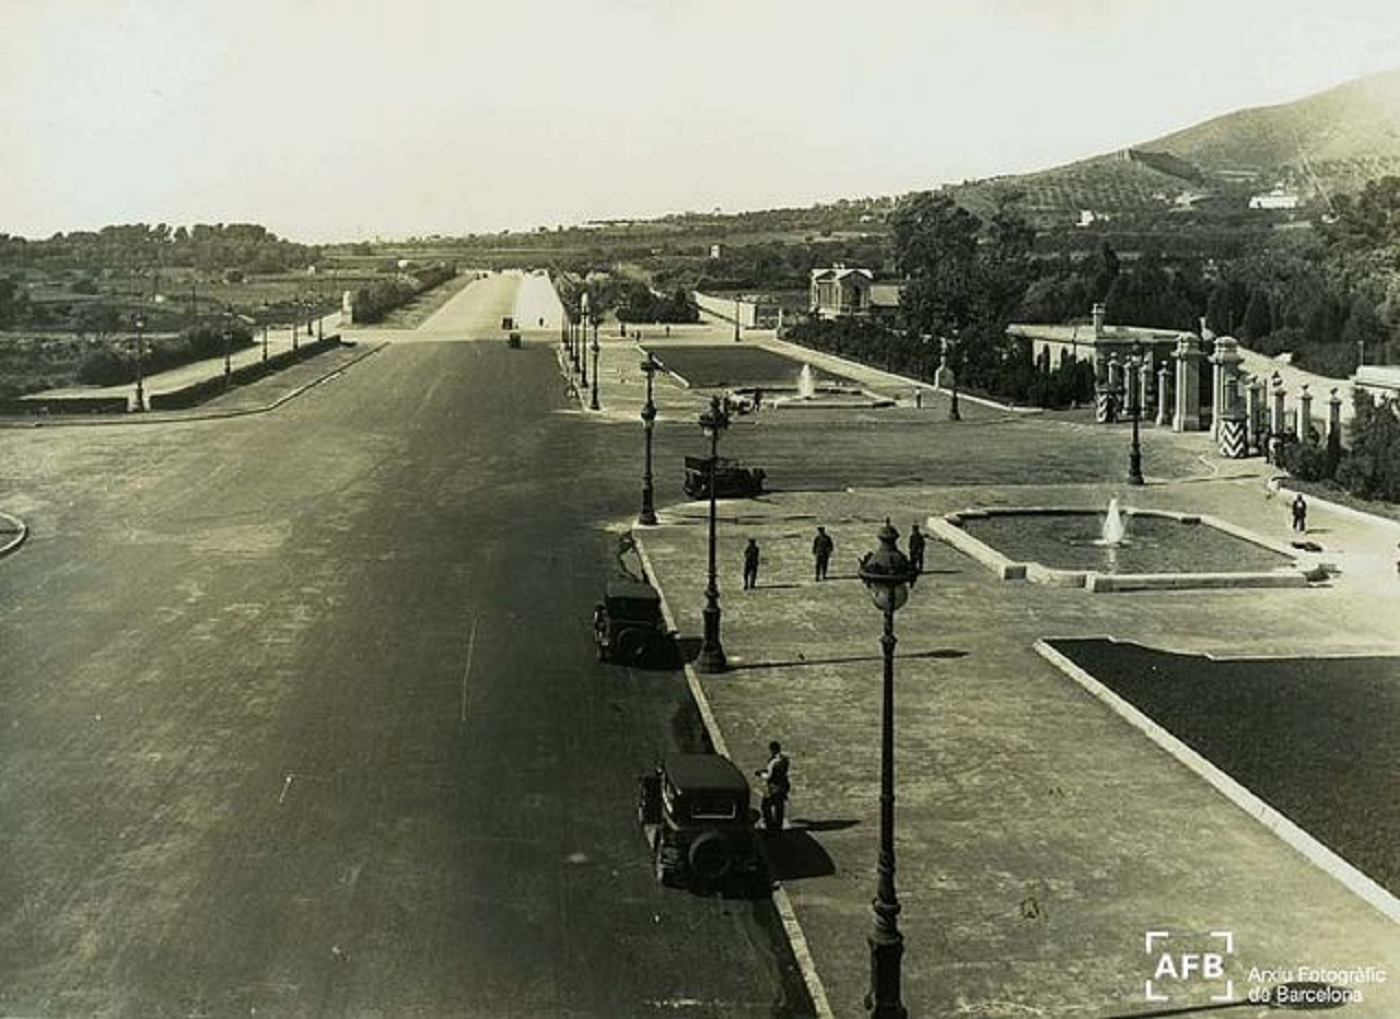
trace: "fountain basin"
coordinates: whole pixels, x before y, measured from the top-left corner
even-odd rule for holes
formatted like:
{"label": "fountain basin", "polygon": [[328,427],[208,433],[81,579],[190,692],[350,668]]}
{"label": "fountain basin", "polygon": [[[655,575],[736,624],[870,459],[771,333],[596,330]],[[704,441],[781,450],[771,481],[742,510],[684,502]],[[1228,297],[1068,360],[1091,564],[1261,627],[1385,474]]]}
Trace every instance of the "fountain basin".
{"label": "fountain basin", "polygon": [[1314,558],[1216,518],[1158,510],[1123,510],[1126,534],[1121,544],[1106,544],[1101,538],[1104,515],[1101,510],[1057,507],[971,509],[928,519],[929,531],[995,571],[1003,580],[1027,580],[1052,586],[1081,587],[1091,592],[1220,588],[1305,586],[1327,577],[1327,570]]}

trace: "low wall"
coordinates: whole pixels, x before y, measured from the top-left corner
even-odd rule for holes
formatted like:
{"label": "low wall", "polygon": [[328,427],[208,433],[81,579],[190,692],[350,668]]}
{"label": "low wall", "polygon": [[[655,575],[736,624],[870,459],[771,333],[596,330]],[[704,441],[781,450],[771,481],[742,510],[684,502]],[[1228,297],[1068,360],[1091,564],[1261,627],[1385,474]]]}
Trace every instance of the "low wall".
{"label": "low wall", "polygon": [[124,396],[24,398],[0,401],[0,414],[11,415],[86,414],[104,414],[125,413],[129,406],[129,397]]}
{"label": "low wall", "polygon": [[744,328],[754,328],[758,321],[760,307],[757,303],[729,297],[705,294],[695,290],[690,297],[702,312],[733,323],[736,316],[736,307],[740,326]]}
{"label": "low wall", "polygon": [[229,385],[243,385],[307,359],[341,344],[341,337],[337,334],[303,344],[294,350],[288,349],[271,356],[265,361],[256,361],[234,369],[227,384],[222,374],[175,390],[151,394],[148,401],[151,410],[179,410],[197,406],[225,392]]}

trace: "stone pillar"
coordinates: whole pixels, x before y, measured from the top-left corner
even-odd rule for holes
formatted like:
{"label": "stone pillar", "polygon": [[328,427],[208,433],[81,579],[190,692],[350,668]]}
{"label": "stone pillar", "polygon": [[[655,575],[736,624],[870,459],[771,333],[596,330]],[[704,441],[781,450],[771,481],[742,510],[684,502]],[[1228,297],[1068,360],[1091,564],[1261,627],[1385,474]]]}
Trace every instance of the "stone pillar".
{"label": "stone pillar", "polygon": [[1308,385],[1304,384],[1300,389],[1297,419],[1297,432],[1299,441],[1304,442],[1310,441],[1312,430],[1312,397]]}
{"label": "stone pillar", "polygon": [[1157,370],[1159,400],[1157,405],[1155,423],[1159,426],[1165,426],[1169,423],[1172,404],[1171,377],[1170,368],[1168,363],[1165,359]]}
{"label": "stone pillar", "polygon": [[1199,340],[1194,334],[1184,333],[1179,336],[1175,355],[1176,364],[1175,407],[1172,430],[1180,432],[1201,430],[1200,409],[1200,377],[1199,364],[1204,356],[1199,347]]}
{"label": "stone pillar", "polygon": [[1264,382],[1257,375],[1249,379],[1246,389],[1246,411],[1247,443],[1250,455],[1257,455],[1261,452],[1264,427]]}
{"label": "stone pillar", "polygon": [[1341,414],[1342,400],[1336,388],[1331,388],[1328,406],[1328,417],[1327,440],[1329,446],[1340,446],[1342,437],[1341,424]]}
{"label": "stone pillar", "polygon": [[1232,374],[1227,374],[1222,391],[1222,404],[1216,408],[1215,417],[1219,422],[1216,439],[1219,452],[1224,457],[1235,459],[1244,458],[1248,452],[1246,415],[1239,398],[1239,380]]}
{"label": "stone pillar", "polygon": [[1140,418],[1145,421],[1151,416],[1153,407],[1154,393],[1154,380],[1155,374],[1152,363],[1152,356],[1150,352],[1146,352],[1142,356],[1141,364],[1138,370],[1138,391],[1137,396]]}
{"label": "stone pillar", "polygon": [[1215,339],[1215,350],[1210,360],[1213,366],[1212,381],[1212,435],[1218,438],[1218,425],[1226,405],[1225,387],[1227,379],[1238,378],[1239,366],[1242,359],[1238,352],[1238,344],[1232,337],[1223,336]]}
{"label": "stone pillar", "polygon": [[1286,391],[1280,383],[1276,383],[1271,393],[1270,431],[1273,436],[1280,436],[1286,432],[1286,424],[1285,403]]}

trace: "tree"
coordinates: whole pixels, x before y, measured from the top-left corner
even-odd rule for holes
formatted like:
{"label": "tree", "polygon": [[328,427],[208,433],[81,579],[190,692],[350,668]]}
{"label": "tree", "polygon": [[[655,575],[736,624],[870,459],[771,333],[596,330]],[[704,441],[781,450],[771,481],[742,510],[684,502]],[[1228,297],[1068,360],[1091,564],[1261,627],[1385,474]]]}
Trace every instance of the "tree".
{"label": "tree", "polygon": [[1268,335],[1272,330],[1272,316],[1268,297],[1262,288],[1255,287],[1251,292],[1240,331],[1243,339],[1252,342]]}
{"label": "tree", "polygon": [[981,222],[943,193],[921,192],[906,198],[890,217],[896,266],[907,281],[901,297],[901,309],[912,331],[941,337],[957,334],[969,325],[973,303],[974,275]]}

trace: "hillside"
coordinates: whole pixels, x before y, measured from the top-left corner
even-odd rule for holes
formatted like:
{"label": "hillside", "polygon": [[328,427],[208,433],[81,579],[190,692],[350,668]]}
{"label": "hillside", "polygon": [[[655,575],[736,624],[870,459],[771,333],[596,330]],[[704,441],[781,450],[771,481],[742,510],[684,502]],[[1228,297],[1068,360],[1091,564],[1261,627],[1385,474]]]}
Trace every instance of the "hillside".
{"label": "hillside", "polygon": [[1014,190],[1025,195],[1024,208],[1043,225],[1072,223],[1083,209],[1111,216],[1134,216],[1207,210],[1243,212],[1250,195],[1280,186],[1307,206],[1386,174],[1400,174],[1400,69],[1360,79],[1290,103],[1235,111],[1131,148],[1034,173],[975,181],[956,190],[960,200],[977,212],[990,206],[996,195]]}

